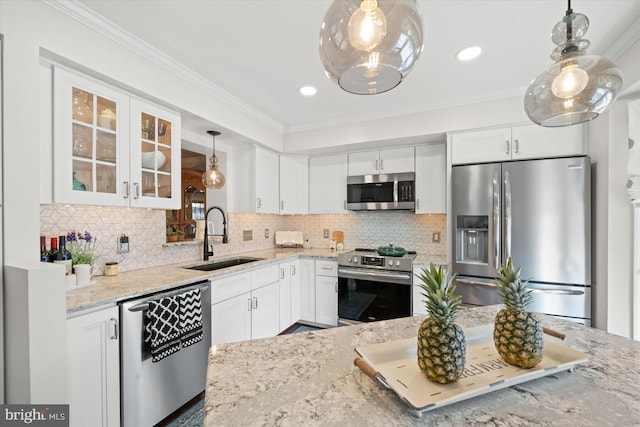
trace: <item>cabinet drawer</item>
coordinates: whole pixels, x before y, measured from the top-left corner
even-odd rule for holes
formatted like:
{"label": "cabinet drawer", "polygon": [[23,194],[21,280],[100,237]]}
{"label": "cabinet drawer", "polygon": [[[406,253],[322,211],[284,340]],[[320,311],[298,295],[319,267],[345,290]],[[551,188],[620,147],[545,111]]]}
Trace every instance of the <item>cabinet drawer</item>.
{"label": "cabinet drawer", "polygon": [[325,276],[337,277],[337,270],[338,266],[336,261],[324,261],[316,260],[315,267],[315,274]]}
{"label": "cabinet drawer", "polygon": [[278,282],[280,278],[280,269],[278,264],[275,264],[268,266],[251,271],[251,276],[252,284],[251,289],[256,289],[271,283]]}
{"label": "cabinet drawer", "polygon": [[251,274],[247,272],[245,273],[229,276],[213,280],[211,287],[211,303],[213,304],[250,291],[251,289]]}

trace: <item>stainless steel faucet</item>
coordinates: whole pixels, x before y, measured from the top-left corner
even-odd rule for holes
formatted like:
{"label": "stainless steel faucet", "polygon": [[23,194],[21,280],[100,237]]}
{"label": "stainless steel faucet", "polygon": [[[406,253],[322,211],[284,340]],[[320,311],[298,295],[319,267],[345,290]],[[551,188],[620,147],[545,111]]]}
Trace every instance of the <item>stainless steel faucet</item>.
{"label": "stainless steel faucet", "polygon": [[[224,211],[221,207],[213,206],[208,208],[205,214],[204,220],[205,220],[204,240],[203,245],[203,260],[208,261],[209,257],[214,255],[213,249],[213,245],[209,243],[209,237],[220,236],[223,238],[222,243],[224,244],[228,243],[227,226],[226,215]],[[210,212],[214,209],[220,211],[222,215],[223,221],[223,235],[213,234],[209,236],[208,231],[208,224],[207,219]]]}

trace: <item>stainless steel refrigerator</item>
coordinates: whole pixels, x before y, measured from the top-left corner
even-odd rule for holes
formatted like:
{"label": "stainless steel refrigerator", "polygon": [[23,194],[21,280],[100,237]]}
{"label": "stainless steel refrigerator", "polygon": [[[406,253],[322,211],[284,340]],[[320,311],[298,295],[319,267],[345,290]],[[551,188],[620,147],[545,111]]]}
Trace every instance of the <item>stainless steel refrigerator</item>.
{"label": "stainless steel refrigerator", "polygon": [[495,283],[498,268],[511,255],[515,266],[522,266],[522,278],[528,280],[533,292],[532,311],[548,314],[589,325],[591,320],[591,238],[590,157],[561,158],[453,166],[451,179],[453,255],[452,270],[456,275],[456,292],[462,296],[463,304],[476,305],[499,304]]}

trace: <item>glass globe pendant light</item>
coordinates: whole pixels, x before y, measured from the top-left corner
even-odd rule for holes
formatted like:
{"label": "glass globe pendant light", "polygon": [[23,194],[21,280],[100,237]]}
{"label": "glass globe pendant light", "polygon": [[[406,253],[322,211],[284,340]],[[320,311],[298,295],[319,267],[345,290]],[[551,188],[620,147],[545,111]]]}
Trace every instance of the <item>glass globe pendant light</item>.
{"label": "glass globe pendant light", "polygon": [[556,62],[532,81],[525,94],[524,103],[526,113],[533,122],[542,126],[551,127],[567,126],[592,120],[605,110],[615,99],[623,83],[621,69],[607,58],[585,54],[590,42],[582,38],[588,30],[589,20],[584,14],[573,14],[570,0],[568,0],[568,9],[563,19],[555,25],[552,31],[552,41],[558,46],[551,52],[551,58]]}
{"label": "glass globe pendant light", "polygon": [[213,154],[210,159],[210,165],[208,170],[204,172],[202,177],[202,181],[206,188],[213,189],[220,189],[224,186],[225,182],[225,177],[223,173],[219,170],[218,165],[218,158],[215,153],[215,137],[221,134],[219,131],[210,130],[206,132],[211,135],[213,139]]}
{"label": "glass globe pendant light", "polygon": [[319,49],[321,59],[327,76],[344,90],[353,94],[371,95],[385,92],[397,86],[408,74],[423,50],[423,39],[422,18],[416,0],[334,0],[327,11],[321,27]]}

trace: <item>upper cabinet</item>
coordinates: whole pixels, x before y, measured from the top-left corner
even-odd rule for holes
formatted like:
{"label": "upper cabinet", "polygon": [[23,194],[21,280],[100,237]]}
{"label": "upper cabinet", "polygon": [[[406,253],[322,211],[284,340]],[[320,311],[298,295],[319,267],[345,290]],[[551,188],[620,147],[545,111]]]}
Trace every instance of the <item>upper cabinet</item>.
{"label": "upper cabinet", "polygon": [[415,147],[415,192],[416,190],[415,198],[416,202],[415,213],[446,213],[446,147],[444,143],[421,146]]}
{"label": "upper cabinet", "polygon": [[180,176],[180,118],[177,114],[147,102],[131,97],[125,93],[96,81],[56,67],[54,73],[53,118],[54,122],[53,155],[53,201],[57,203],[86,204],[173,209],[179,209],[181,203],[179,190]]}
{"label": "upper cabinet", "polygon": [[348,175],[352,176],[409,172],[414,172],[414,147],[397,148],[351,153],[348,156]]}
{"label": "upper cabinet", "polygon": [[279,160],[278,155],[274,152],[266,150],[256,146],[254,149],[254,169],[255,173],[254,177],[255,189],[255,213],[279,213]]}
{"label": "upper cabinet", "polygon": [[535,125],[527,125],[510,128],[502,128],[453,134],[451,138],[452,144],[452,164],[476,163],[565,156],[586,154],[584,127],[580,125],[566,127],[548,128]]}
{"label": "upper cabinet", "polygon": [[280,195],[280,214],[304,214],[309,213],[309,159],[305,156],[294,156],[280,155],[279,181]]}
{"label": "upper cabinet", "polygon": [[347,191],[348,158],[347,154],[340,154],[338,155],[311,157],[309,160],[309,213],[314,214],[341,214],[351,212],[346,209]]}

